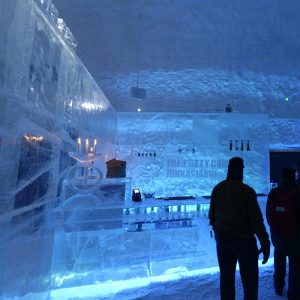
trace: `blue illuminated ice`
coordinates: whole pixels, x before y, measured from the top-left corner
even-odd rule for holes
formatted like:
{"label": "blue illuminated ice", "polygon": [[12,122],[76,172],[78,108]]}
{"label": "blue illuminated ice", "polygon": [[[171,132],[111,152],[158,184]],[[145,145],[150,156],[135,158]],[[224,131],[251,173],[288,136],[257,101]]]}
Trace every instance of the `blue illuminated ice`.
{"label": "blue illuminated ice", "polygon": [[[175,100],[182,104],[195,94],[203,96],[206,113],[117,113],[109,101],[75,53],[76,41],[50,0],[0,0],[0,179],[0,298],[4,300],[32,300],[95,299],[104,298],[127,299],[191,298],[218,299],[218,272],[214,238],[208,220],[209,199],[202,197],[209,195],[213,186],[225,177],[228,158],[234,155],[242,156],[245,161],[245,181],[255,188],[257,192],[267,194],[269,187],[269,149],[299,149],[300,120],[277,118],[278,107],[266,101],[268,95],[281,97],[287,85],[290,92],[299,88],[298,79],[293,75],[282,77],[248,72],[242,81],[238,73],[214,69],[167,71],[143,72],[150,90],[156,85],[156,96],[173,97],[174,88],[165,89],[164,80],[174,86],[183,83],[189,89],[179,89]],[[104,178],[96,191],[79,195],[66,179],[69,171],[77,162],[68,155],[76,150],[77,137],[98,140],[100,159],[88,168],[98,167],[102,174],[106,174],[105,162],[113,158],[127,160],[126,178],[110,179]],[[212,112],[216,104],[222,101],[221,94],[229,98],[239,95],[234,101],[244,114],[234,113]],[[269,267],[261,269],[262,279],[261,299],[276,299],[271,290],[272,259]],[[128,87],[128,78],[118,75],[110,82],[112,89]],[[144,196],[141,203],[131,202],[131,188],[139,188]],[[191,196],[187,199],[171,200],[157,199],[165,196]],[[295,117],[298,103],[291,114],[286,107],[281,116]],[[255,98],[260,102],[250,111],[246,110]],[[259,197],[259,203],[264,213],[266,197]],[[241,144],[249,140],[250,150],[242,149]],[[300,95],[292,92],[289,102]],[[232,139],[235,150],[228,149]],[[145,193],[156,197],[144,197]]]}

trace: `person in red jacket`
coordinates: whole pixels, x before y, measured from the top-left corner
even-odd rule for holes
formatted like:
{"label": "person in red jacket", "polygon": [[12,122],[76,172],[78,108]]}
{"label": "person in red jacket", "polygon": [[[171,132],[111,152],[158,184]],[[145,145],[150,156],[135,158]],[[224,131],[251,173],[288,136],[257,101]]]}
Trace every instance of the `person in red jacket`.
{"label": "person in red jacket", "polygon": [[[243,183],[243,175],[244,163],[242,158],[238,157],[234,157],[229,160],[227,178],[215,186],[212,192],[209,214],[210,223],[214,230],[217,248],[217,254],[220,271],[220,292],[222,300],[230,300],[235,299],[235,275],[237,262],[239,262],[240,271],[244,292],[244,299],[252,300],[256,300],[258,296],[258,259],[259,253],[263,252],[263,263],[267,262],[270,252],[270,241],[263,221],[263,217],[257,201],[257,197],[253,188]],[[258,250],[255,236],[257,236],[261,245],[261,250]]]}
{"label": "person in red jacket", "polygon": [[286,266],[287,256],[289,259],[288,288],[287,296],[290,300],[300,300],[300,191],[299,187],[296,183],[295,169],[291,168],[283,168],[281,176],[281,183],[279,187],[271,190],[268,196],[266,208],[266,215],[269,226],[270,224],[271,238],[274,248],[274,286],[277,294],[282,295],[285,284]]}

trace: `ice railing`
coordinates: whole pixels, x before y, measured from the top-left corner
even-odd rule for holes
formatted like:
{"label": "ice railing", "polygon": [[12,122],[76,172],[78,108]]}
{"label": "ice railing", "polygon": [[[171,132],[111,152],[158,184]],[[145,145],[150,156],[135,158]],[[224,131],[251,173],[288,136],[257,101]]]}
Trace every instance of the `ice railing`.
{"label": "ice railing", "polygon": [[75,50],[78,44],[74,36],[69,28],[66,24],[63,19],[58,17],[59,14],[57,9],[53,3],[52,0],[34,0],[34,1],[42,10],[48,18],[51,23],[57,28],[60,35],[63,39],[69,46]]}

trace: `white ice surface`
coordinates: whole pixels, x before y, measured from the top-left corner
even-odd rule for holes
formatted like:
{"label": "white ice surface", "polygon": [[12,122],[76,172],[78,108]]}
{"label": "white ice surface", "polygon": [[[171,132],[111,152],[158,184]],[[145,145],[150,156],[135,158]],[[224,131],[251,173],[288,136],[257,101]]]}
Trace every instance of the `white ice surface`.
{"label": "white ice surface", "polygon": [[[87,299],[92,300],[104,299],[117,300],[142,299],[146,300],[159,299],[171,299],[175,300],[192,299],[216,300],[220,299],[219,294],[219,276],[218,267],[186,272],[158,276],[145,279],[134,279],[118,282],[109,282],[86,286],[55,290],[51,294],[51,300]],[[259,289],[259,294],[258,299],[263,300],[267,300],[286,299],[286,290],[284,290],[284,296],[280,297],[274,293],[272,275],[273,277],[273,259],[269,259],[268,263],[263,267],[259,261],[260,268]],[[236,300],[243,300],[243,290],[238,270],[236,276]]]}

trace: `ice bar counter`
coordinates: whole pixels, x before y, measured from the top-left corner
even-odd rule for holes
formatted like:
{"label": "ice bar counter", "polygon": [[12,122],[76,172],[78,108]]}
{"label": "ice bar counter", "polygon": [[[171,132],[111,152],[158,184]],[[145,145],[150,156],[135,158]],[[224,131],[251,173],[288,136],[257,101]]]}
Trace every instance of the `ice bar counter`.
{"label": "ice bar counter", "polygon": [[217,266],[215,251],[215,243],[211,233],[208,218],[209,200],[201,197],[193,199],[181,200],[168,200],[149,198],[145,198],[140,202],[132,202],[131,197],[131,184],[129,179],[125,178],[118,179],[104,179],[99,189],[92,194],[73,194],[66,184],[66,195],[72,195],[63,200],[60,206],[52,210],[49,214],[48,223],[54,230],[54,240],[52,264],[52,276],[53,288],[92,283],[158,275],[209,267]]}

